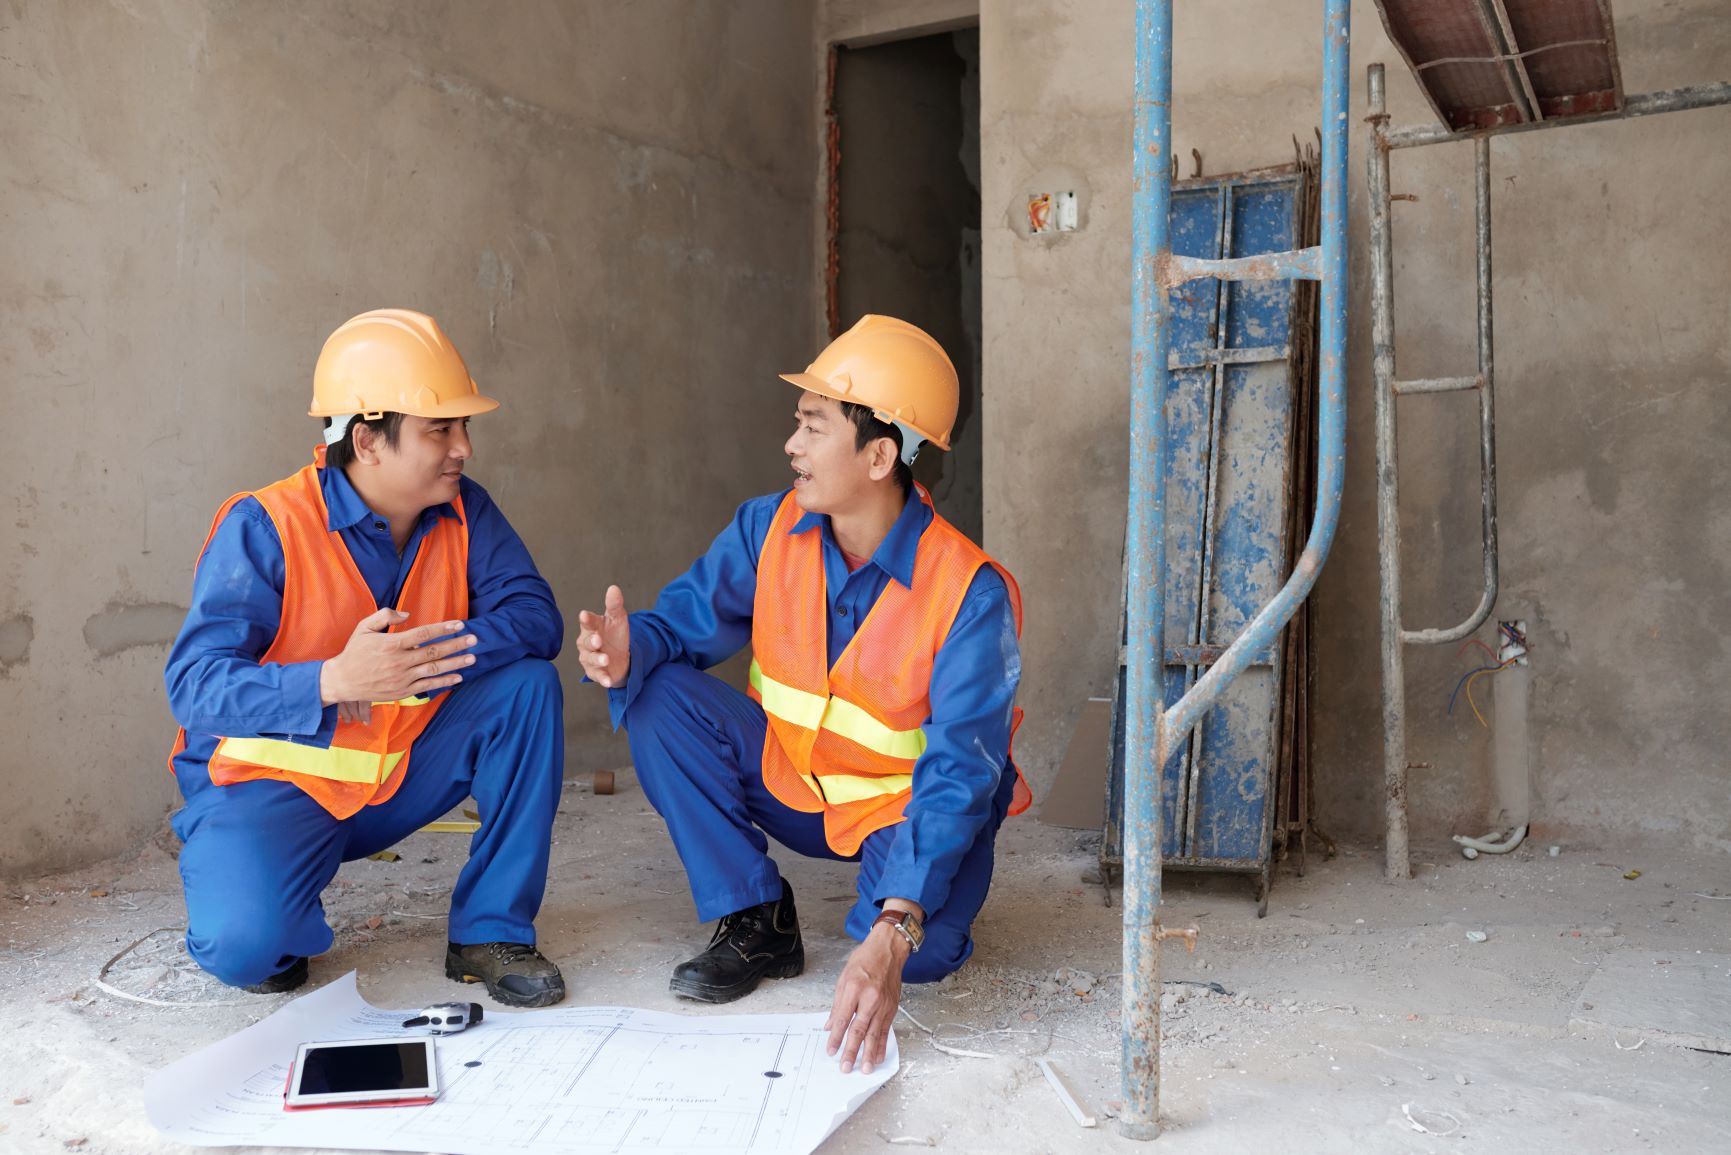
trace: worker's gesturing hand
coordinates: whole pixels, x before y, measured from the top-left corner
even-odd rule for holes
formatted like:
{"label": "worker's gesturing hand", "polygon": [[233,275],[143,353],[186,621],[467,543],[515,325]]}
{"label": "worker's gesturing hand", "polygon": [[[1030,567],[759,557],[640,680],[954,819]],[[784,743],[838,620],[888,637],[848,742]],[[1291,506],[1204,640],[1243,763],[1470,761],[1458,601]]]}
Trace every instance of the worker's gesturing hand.
{"label": "worker's gesturing hand", "polygon": [[579,612],[580,633],[578,639],[580,661],[586,676],[603,687],[624,686],[630,668],[630,637],[629,620],[620,588],[614,585],[607,588],[604,601],[604,612],[599,615],[586,610]]}
{"label": "worker's gesturing hand", "polygon": [[324,705],[342,704],[339,711],[348,720],[363,720],[370,715],[370,703],[390,702],[427,693],[461,682],[462,674],[452,672],[474,664],[474,655],[463,653],[478,642],[473,634],[451,637],[464,627],[461,621],[443,621],[394,634],[385,630],[406,620],[410,615],[386,607],[361,620],[340,654],[326,661],[321,668],[320,691]]}
{"label": "worker's gesturing hand", "polygon": [[852,952],[838,980],[826,1029],[829,1033],[827,1051],[832,1057],[840,1050],[842,1072],[850,1072],[858,1059],[865,1074],[885,1060],[889,1033],[898,1012],[902,969],[909,950],[897,934],[880,925]]}

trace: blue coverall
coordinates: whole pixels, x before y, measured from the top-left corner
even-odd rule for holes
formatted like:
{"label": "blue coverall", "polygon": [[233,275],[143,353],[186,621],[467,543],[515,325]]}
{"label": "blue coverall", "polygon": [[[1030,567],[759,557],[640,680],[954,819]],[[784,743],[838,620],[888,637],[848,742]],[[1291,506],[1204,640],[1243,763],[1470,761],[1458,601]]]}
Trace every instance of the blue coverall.
{"label": "blue coverall", "polygon": [[[750,643],[758,556],[784,493],[747,500],[704,556],[663,590],[653,610],[630,614],[630,663],[626,684],[609,692],[613,723],[627,728],[635,769],[647,797],[664,818],[687,873],[699,917],[706,921],[781,897],[780,873],[767,854],[766,833],[802,855],[844,859],[826,844],[821,815],[787,808],[768,793],[760,773],[767,718],[757,702],[711,675],[700,674]],[[926,911],[926,945],[903,966],[906,982],[934,982],[960,967],[972,953],[971,927],[990,886],[995,836],[1011,802],[1016,777],[1008,757],[1020,661],[1016,624],[1004,580],[989,566],[978,571],[933,666],[926,749],[915,765],[906,820],[873,833],[851,859],[860,862],[856,901],[845,920],[846,933],[862,941],[886,898],[912,899]],[[806,513],[790,532],[821,534],[828,606],[828,660],[832,666],[890,580],[911,586],[917,544],[933,513],[914,493],[869,562],[851,574],[826,516]]]}
{"label": "blue coverall", "polygon": [[[206,768],[219,736],[273,738],[328,747],[337,723],[337,707],[321,705],[320,662],[260,663],[280,625],[285,555],[274,524],[255,498],[242,499],[220,523],[197,567],[190,611],[169,656],[165,676],[170,707],[188,742],[172,764],[186,805],[173,818],[188,911],[187,950],[204,969],[233,986],[255,984],[333,943],[319,897],[342,863],[386,848],[472,795],[482,822],[452,895],[448,937],[456,943],[535,942],[533,923],[544,893],[553,823],[564,775],[562,686],[551,662],[561,647],[564,625],[552,595],[513,528],[482,487],[465,477],[460,489],[469,535],[467,632],[476,635],[475,658],[411,749],[404,781],[391,799],[339,821],[299,788],[276,779],[213,785]],[[368,509],[342,471],[326,468],[319,475],[329,517],[379,606],[394,605],[425,535],[438,518],[458,516],[451,503],[427,509],[399,557],[386,519]]]}

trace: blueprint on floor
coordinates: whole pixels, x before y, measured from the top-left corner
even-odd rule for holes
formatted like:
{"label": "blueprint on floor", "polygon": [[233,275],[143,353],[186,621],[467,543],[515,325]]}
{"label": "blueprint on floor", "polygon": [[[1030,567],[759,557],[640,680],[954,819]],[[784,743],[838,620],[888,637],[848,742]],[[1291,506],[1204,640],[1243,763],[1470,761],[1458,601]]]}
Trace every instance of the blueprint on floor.
{"label": "blueprint on floor", "polygon": [[283,1095],[290,1062],[303,1041],[420,1035],[400,1026],[411,1011],[384,1011],[362,1001],[351,972],[242,1031],[158,1072],[147,1083],[144,1102],[152,1124],[173,1139],[200,1146],[272,1146],[428,1152],[467,1155],[612,1152],[810,1153],[899,1067],[892,1033],[888,1060],[869,1075],[843,1073],[825,1051],[824,1014],[691,1016],[616,1007],[575,1007],[492,1015],[463,1033],[437,1039],[440,1099],[428,1106],[284,1112]]}

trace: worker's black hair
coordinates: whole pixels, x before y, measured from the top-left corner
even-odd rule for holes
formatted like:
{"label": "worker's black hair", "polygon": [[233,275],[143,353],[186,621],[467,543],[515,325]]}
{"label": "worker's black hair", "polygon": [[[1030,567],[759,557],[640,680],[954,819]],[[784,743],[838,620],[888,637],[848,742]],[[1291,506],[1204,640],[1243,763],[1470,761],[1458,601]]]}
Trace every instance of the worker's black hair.
{"label": "worker's black hair", "polygon": [[896,447],[896,461],[893,477],[905,497],[911,490],[913,483],[912,469],[900,458],[903,440],[900,429],[893,425],[879,420],[869,406],[844,401],[840,403],[842,410],[856,428],[856,450],[863,450],[874,441],[881,438],[890,438]]}
{"label": "worker's black hair", "polygon": [[[355,460],[354,441],[357,429],[364,425],[382,432],[387,446],[394,448],[397,444],[404,414],[394,412],[384,412],[381,417],[371,420],[358,416],[351,421],[342,438],[335,444],[328,446],[325,459],[327,467],[343,470]],[[326,417],[324,427],[329,428],[333,419]]]}

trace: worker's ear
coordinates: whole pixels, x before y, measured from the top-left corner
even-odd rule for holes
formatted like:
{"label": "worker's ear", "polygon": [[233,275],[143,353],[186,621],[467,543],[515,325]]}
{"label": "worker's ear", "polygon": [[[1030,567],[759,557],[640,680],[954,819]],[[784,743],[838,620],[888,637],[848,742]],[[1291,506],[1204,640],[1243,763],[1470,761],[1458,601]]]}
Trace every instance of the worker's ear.
{"label": "worker's ear", "polygon": [[873,441],[867,450],[869,454],[868,465],[869,476],[874,482],[883,480],[892,475],[900,453],[894,440],[888,437],[882,437]]}
{"label": "worker's ear", "polygon": [[386,443],[383,429],[357,421],[354,425],[352,435],[353,440],[354,460],[358,463],[369,465],[379,464],[380,453]]}

